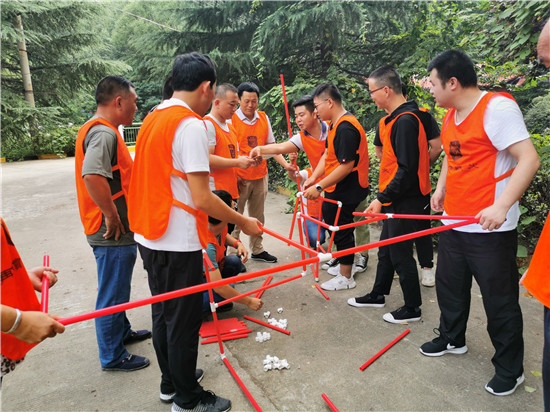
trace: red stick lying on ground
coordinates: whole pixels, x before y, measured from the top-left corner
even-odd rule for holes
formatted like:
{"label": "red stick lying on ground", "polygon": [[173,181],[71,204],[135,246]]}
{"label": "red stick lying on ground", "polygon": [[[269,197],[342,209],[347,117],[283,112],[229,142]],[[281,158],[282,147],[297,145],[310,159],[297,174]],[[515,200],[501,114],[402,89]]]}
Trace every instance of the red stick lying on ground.
{"label": "red stick lying on ground", "polygon": [[383,354],[405,336],[410,332],[410,329],[407,329],[400,335],[391,342],[379,352],[363,365],[360,368],[361,372],[365,369]]}
{"label": "red stick lying on ground", "polygon": [[[42,279],[41,302],[41,311],[45,313],[49,312],[48,311],[49,285],[49,280],[47,276],[43,275]],[[49,255],[44,255],[43,258],[43,266],[48,267],[49,267],[50,263]]]}
{"label": "red stick lying on ground", "polygon": [[279,331],[288,335],[290,335],[290,332],[284,329],[274,326],[270,324],[245,315],[243,317],[248,320],[252,321],[259,324],[270,328],[275,330]]}
{"label": "red stick lying on ground", "polygon": [[[262,287],[265,286],[269,285],[269,284],[273,278],[273,277],[271,274],[264,282],[262,285]],[[259,291],[258,291],[254,297],[260,299],[263,294],[263,292],[266,290],[264,289]]]}
{"label": "red stick lying on ground", "polygon": [[331,410],[335,412],[339,412],[339,411],[328,397],[324,392],[322,395],[322,397],[328,405]]}
{"label": "red stick lying on ground", "polygon": [[[246,330],[241,333],[230,334],[220,335],[220,339],[223,341],[233,340],[236,339],[245,338],[249,336],[247,332],[252,330]],[[214,337],[208,338],[201,341],[202,345],[211,343],[215,343],[219,341],[217,336]]]}
{"label": "red stick lying on ground", "polygon": [[318,284],[314,284],[314,285],[319,291],[326,299],[326,300],[330,300],[329,296],[320,288]]}
{"label": "red stick lying on ground", "polygon": [[223,354],[222,359],[225,364],[237,383],[241,388],[249,400],[256,411],[260,411],[261,412],[262,410],[258,404],[252,396],[248,390],[229,362],[226,356],[224,355]]}

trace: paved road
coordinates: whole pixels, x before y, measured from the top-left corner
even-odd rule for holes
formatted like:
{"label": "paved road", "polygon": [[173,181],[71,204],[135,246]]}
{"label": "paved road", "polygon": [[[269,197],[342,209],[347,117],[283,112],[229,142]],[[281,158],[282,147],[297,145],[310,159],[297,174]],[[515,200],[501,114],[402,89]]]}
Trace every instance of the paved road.
{"label": "paved road", "polygon": [[[328,302],[314,288],[312,275],[264,292],[265,309],[274,313],[281,306],[285,311],[276,317],[288,319],[289,336],[274,332],[270,341],[259,343],[254,340],[255,333],[267,329],[249,322],[249,327],[255,332],[248,338],[229,342],[224,346],[227,357],[262,409],[294,411],[329,410],[320,395],[325,392],[341,411],[384,410],[542,410],[542,378],[533,375],[531,371],[541,372],[542,330],[542,305],[524,294],[520,298],[525,320],[525,383],[510,397],[494,397],[482,388],[493,375],[491,360],[493,350],[486,331],[486,321],[478,289],[474,286],[468,336],[469,352],[463,356],[425,357],[418,352],[419,345],[434,337],[432,329],[437,326],[439,313],[434,288],[423,288],[423,321],[408,325],[391,325],[380,319],[388,308],[392,310],[403,304],[399,284],[395,281],[385,309],[360,309],[347,306],[346,299],[365,293],[373,284],[376,260],[375,252],[371,251],[368,271],[356,276],[358,286],[355,290],[332,292]],[[97,288],[94,258],[82,232],[77,209],[73,175],[74,159],[61,159],[2,164],[2,212],[25,264],[29,267],[41,264],[42,254],[49,253],[53,265],[60,269],[60,282],[50,291],[50,311],[64,317],[93,310]],[[130,373],[102,372],[99,366],[93,321],[68,326],[66,333],[39,345],[28,354],[26,360],[4,379],[1,402],[3,411],[168,411],[169,407],[158,400],[159,372],[151,340],[130,346],[130,352],[150,357],[152,365],[145,369]],[[252,411],[252,407],[221,361],[217,345],[203,345],[199,352],[199,366],[205,370],[204,387],[232,400],[235,411]],[[288,234],[292,215],[285,214],[286,197],[270,193],[267,200],[266,226],[282,234]],[[279,257],[279,264],[301,259],[298,251],[271,237],[265,237],[266,249]],[[132,300],[150,296],[144,271],[138,258],[133,279]],[[388,343],[409,327],[412,332],[362,373],[358,368]],[[263,372],[262,361],[268,354],[288,359],[290,370]],[[135,328],[150,328],[150,309],[146,307],[130,311],[128,315]],[[235,307],[234,311],[221,315],[227,317],[250,315],[262,319],[262,313],[251,313],[243,307]],[[256,288],[264,281],[261,277],[237,286],[243,291]],[[249,272],[271,265],[252,261],[248,266]],[[296,275],[298,270],[277,273],[276,280]],[[377,238],[379,231],[373,228],[373,239]],[[530,393],[525,390],[525,385],[536,390]],[[322,271],[321,280],[329,279]]]}

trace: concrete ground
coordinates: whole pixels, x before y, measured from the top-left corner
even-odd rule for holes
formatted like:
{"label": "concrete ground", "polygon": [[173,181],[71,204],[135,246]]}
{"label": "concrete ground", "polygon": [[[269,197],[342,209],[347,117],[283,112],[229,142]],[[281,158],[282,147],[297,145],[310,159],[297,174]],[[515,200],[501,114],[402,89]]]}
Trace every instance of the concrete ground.
{"label": "concrete ground", "polygon": [[[543,335],[542,306],[522,288],[520,300],[525,320],[525,383],[511,396],[497,397],[485,392],[484,385],[495,373],[491,362],[493,349],[486,331],[486,320],[478,287],[473,288],[467,343],[469,350],[466,355],[429,358],[419,354],[418,346],[434,337],[432,329],[438,325],[439,312],[434,288],[423,288],[423,321],[404,325],[388,324],[381,319],[384,313],[402,305],[402,296],[396,279],[384,309],[363,309],[347,306],[346,299],[364,294],[373,285],[376,263],[376,251],[372,250],[367,272],[356,275],[358,286],[354,290],[329,292],[330,300],[326,301],[315,288],[312,274],[267,291],[263,295],[265,306],[258,314],[238,305],[232,312],[221,314],[222,318],[248,315],[263,319],[263,311],[270,310],[278,318],[288,318],[289,336],[271,330],[271,340],[260,344],[253,339],[257,331],[269,331],[264,327],[247,321],[253,332],[248,338],[225,343],[225,353],[242,380],[263,410],[310,411],[329,410],[320,395],[325,392],[340,411],[387,410],[511,410],[542,410],[542,378],[537,376],[541,369]],[[40,266],[43,254],[51,255],[51,264],[60,270],[60,282],[50,290],[50,312],[66,317],[94,309],[97,288],[95,261],[83,234],[78,214],[74,182],[74,158],[2,164],[2,213],[26,267]],[[31,351],[24,362],[4,378],[1,403],[3,411],[167,411],[171,408],[158,400],[160,375],[151,340],[132,345],[129,351],[151,358],[151,366],[132,373],[100,371],[93,321],[67,326],[65,333],[42,343]],[[217,344],[200,345],[198,365],[205,370],[204,387],[232,400],[234,411],[250,411],[254,409],[220,359]],[[266,205],[266,226],[281,234],[288,235],[292,216],[283,212],[287,209],[285,196],[269,193]],[[263,245],[280,259],[278,264],[301,259],[298,251],[267,235]],[[132,300],[150,296],[145,272],[138,257],[133,279]],[[410,333],[363,372],[358,368],[407,328],[411,328]],[[149,306],[127,312],[134,327],[139,329],[151,327]],[[262,361],[268,354],[288,359],[290,370],[263,372]],[[237,286],[242,291],[259,287],[265,278],[257,278]],[[272,266],[266,263],[250,262],[247,266],[249,272]],[[297,269],[276,274],[275,280],[287,278],[301,272]],[[377,240],[380,230],[373,226],[372,239]],[[321,282],[330,277],[322,270]],[[285,309],[280,315],[275,312],[280,307]]]}

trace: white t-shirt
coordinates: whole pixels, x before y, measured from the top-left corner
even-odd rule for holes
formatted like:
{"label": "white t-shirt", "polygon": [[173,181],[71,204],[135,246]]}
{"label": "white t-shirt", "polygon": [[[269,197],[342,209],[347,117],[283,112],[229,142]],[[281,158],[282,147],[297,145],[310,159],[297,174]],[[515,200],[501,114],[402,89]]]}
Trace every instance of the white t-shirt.
{"label": "white t-shirt", "polygon": [[[187,174],[197,172],[209,172],[209,164],[208,141],[205,123],[193,116],[182,120],[176,130],[172,145],[172,155],[174,168]],[[178,206],[172,205],[170,212],[168,225],[165,233],[159,238],[151,241],[136,233],[134,237],[138,243],[150,249],[156,250],[186,252],[195,251],[202,249],[198,236],[195,217]],[[192,208],[196,208],[193,202],[188,182],[182,178],[171,175],[171,189],[175,199],[186,204]],[[161,103],[157,109],[180,105],[190,109],[186,103],[176,98],[172,98]]]}
{"label": "white t-shirt", "polygon": [[[488,103],[484,116],[484,128],[487,135],[494,146],[498,151],[495,166],[495,179],[515,167],[517,163],[515,159],[507,149],[511,145],[530,138],[529,134],[525,125],[521,111],[516,102],[503,96],[495,96]],[[461,232],[478,233],[485,233],[509,231],[515,229],[520,216],[519,203],[517,200],[512,206],[507,213],[506,220],[499,229],[491,231],[483,230],[480,224],[474,224],[460,227],[453,229]],[[496,183],[495,200],[500,196],[509,181],[510,177]],[[456,220],[443,220],[443,224],[449,224],[457,222]],[[488,92],[483,92],[480,99]],[[457,125],[456,116],[453,120]]]}
{"label": "white t-shirt", "polygon": [[[289,141],[295,145],[298,149],[304,151],[304,149],[300,133],[299,133],[292,136]],[[321,125],[321,137],[320,135],[319,141],[326,141],[328,134],[328,124],[322,120]]]}

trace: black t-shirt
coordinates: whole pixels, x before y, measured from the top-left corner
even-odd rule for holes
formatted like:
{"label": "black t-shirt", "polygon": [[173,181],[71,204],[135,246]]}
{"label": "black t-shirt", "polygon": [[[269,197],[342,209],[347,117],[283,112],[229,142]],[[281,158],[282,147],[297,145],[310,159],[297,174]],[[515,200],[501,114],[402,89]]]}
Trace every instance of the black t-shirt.
{"label": "black t-shirt", "polygon": [[[346,163],[354,160],[354,167],[358,164],[359,158],[358,150],[361,140],[361,135],[358,129],[353,126],[350,122],[344,121],[338,125],[333,142],[334,149],[337,160],[341,163]],[[332,199],[336,199],[345,204],[352,203],[356,203],[361,201],[368,195],[368,188],[364,188],[359,184],[358,171],[353,171],[336,184],[335,190],[331,193],[324,194]],[[328,139],[325,147],[328,147]],[[346,115],[351,114],[347,111]]]}
{"label": "black t-shirt", "polygon": [[[396,174],[385,190],[377,195],[377,199],[383,203],[391,203],[407,197],[419,197],[423,196],[420,190],[418,177],[419,157],[418,137],[419,129],[418,119],[415,116],[406,114],[399,117],[393,125],[391,132],[390,139],[392,147],[397,159],[398,167]],[[419,110],[418,105],[413,101],[407,101],[400,106],[385,119],[385,125],[393,120],[400,114],[406,112],[413,112],[421,121],[425,131],[428,142],[433,139],[439,137],[440,133],[438,124],[430,113]],[[382,146],[378,129],[373,143],[377,146]]]}

